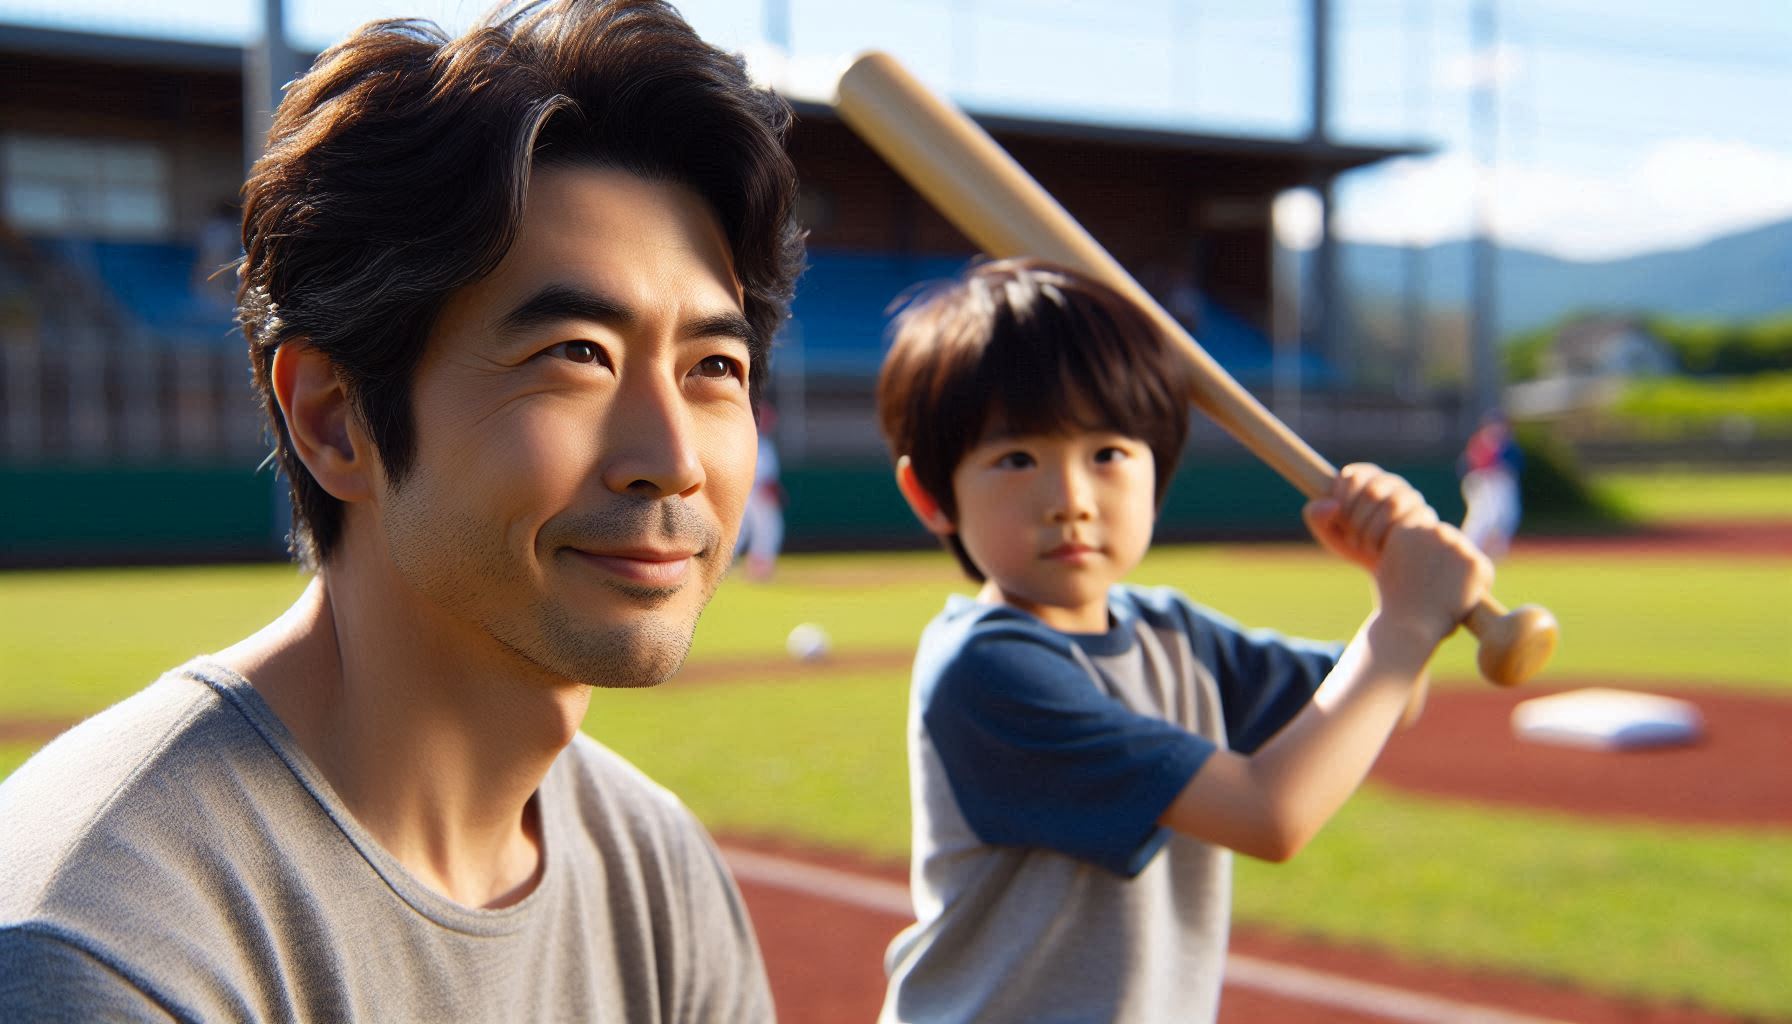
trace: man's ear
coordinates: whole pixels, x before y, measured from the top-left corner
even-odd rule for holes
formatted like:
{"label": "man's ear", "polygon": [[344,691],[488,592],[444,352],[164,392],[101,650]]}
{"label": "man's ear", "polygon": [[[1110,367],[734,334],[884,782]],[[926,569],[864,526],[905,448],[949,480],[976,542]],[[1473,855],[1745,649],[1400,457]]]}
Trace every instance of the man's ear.
{"label": "man's ear", "polygon": [[954,523],[942,511],[937,501],[920,483],[914,471],[910,458],[904,454],[896,462],[896,480],[898,488],[916,516],[929,531],[940,536],[950,535],[956,532]]}
{"label": "man's ear", "polygon": [[375,493],[377,468],[370,439],[354,414],[345,389],[328,357],[306,342],[297,340],[281,344],[274,354],[270,377],[273,391],[281,411],[294,452],[322,488],[337,499],[347,502],[364,500]]}

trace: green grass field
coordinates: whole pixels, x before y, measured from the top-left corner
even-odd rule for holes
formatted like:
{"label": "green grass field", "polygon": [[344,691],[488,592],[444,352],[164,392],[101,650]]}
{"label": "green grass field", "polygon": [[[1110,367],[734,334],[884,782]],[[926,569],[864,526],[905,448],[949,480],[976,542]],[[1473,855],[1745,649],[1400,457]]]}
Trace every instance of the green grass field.
{"label": "green grass field", "polygon": [[[1792,1007],[1792,932],[1792,832],[1698,831],[1488,809],[1369,788],[1294,863],[1275,867],[1239,860],[1237,917],[1286,930],[1381,946],[1415,959],[1527,971],[1617,994],[1696,1003],[1741,1014],[1772,1016]],[[899,661],[949,589],[964,589],[943,553],[791,556],[771,586],[728,581],[701,623],[691,662],[768,658],[763,680],[596,693],[586,727],[679,793],[717,832],[767,834],[898,859],[906,854],[908,818],[903,746],[906,670],[787,670],[781,639],[797,621],[822,622],[841,653],[882,652]],[[1551,673],[1561,680],[1673,681],[1792,694],[1792,566],[1747,559],[1534,557],[1502,565],[1497,591],[1504,601],[1546,603],[1562,620],[1565,640]],[[275,615],[303,585],[289,566],[0,573],[0,717],[68,721],[139,688],[167,666],[240,638]],[[1318,636],[1346,635],[1368,606],[1367,581],[1309,548],[1168,548],[1153,553],[1136,581],[1171,584],[1247,623]],[[1441,685],[1469,685],[1472,642],[1459,636],[1440,657]],[[33,748],[0,743],[0,775],[13,770]]]}
{"label": "green grass field", "polygon": [[1781,473],[1703,473],[1688,469],[1668,472],[1610,472],[1594,478],[1594,485],[1614,498],[1619,507],[1644,521],[1749,521],[1782,520],[1792,516],[1792,475]]}

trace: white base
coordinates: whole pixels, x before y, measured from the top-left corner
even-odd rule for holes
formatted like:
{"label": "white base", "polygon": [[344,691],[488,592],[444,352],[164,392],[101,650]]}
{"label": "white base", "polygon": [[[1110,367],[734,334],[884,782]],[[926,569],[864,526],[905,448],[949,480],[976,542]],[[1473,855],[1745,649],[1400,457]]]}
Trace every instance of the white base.
{"label": "white base", "polygon": [[1696,743],[1703,731],[1703,720],[1695,706],[1688,702],[1656,695],[1603,688],[1587,688],[1523,701],[1512,710],[1512,725],[1518,738],[1536,742],[1601,750],[1619,750]]}

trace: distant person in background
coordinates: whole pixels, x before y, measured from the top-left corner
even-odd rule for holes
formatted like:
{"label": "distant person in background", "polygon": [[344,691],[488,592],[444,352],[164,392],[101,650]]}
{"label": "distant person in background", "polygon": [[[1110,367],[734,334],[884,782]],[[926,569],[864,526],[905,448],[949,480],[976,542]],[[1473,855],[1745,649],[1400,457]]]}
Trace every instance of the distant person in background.
{"label": "distant person in background", "polygon": [[197,236],[195,257],[191,275],[191,287],[202,318],[227,320],[234,314],[238,282],[234,269],[242,255],[242,234],[241,211],[236,204],[225,198],[216,203]]}
{"label": "distant person in background", "polygon": [[781,466],[774,439],[776,412],[769,404],[760,409],[756,470],[753,487],[748,499],[742,525],[741,540],[736,552],[737,560],[744,556],[748,578],[757,582],[769,581],[773,575],[784,536],[784,508],[787,498],[780,482]]}
{"label": "distant person in background", "polygon": [[1469,438],[1459,462],[1461,490],[1467,509],[1461,531],[1491,559],[1499,560],[1507,553],[1521,518],[1519,479],[1522,457],[1508,422],[1497,413],[1485,419]]}

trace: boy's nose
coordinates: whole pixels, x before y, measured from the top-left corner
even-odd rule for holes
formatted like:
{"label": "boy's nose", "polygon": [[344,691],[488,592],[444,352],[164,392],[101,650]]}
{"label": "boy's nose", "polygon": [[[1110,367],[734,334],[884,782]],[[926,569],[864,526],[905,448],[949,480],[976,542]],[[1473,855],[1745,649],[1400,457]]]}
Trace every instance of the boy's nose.
{"label": "boy's nose", "polygon": [[1049,505],[1049,520],[1055,523],[1084,521],[1093,517],[1093,490],[1086,475],[1074,468],[1058,473],[1054,484]]}

